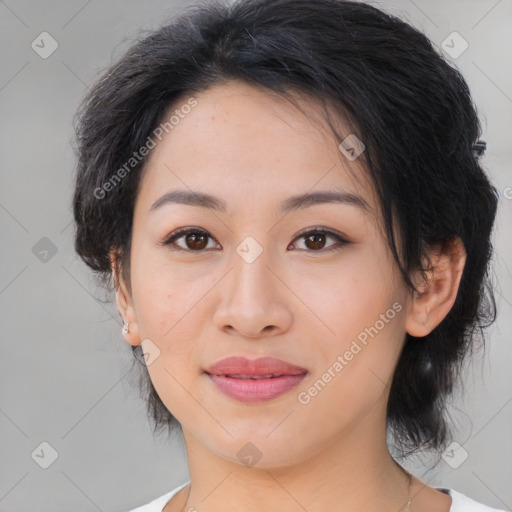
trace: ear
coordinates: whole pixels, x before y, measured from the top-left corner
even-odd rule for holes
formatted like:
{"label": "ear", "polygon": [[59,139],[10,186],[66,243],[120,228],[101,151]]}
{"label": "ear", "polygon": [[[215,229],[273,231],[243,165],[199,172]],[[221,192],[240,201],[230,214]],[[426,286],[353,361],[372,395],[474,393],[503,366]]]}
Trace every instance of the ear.
{"label": "ear", "polygon": [[405,327],[408,334],[415,337],[423,337],[429,334],[433,329],[439,325],[449,312],[455,301],[466,260],[466,251],[460,238],[456,237],[443,251],[439,246],[428,251],[432,266],[427,275],[427,280],[422,282],[418,292],[413,292],[407,313]]}
{"label": "ear", "polygon": [[118,258],[118,253],[113,249],[110,253],[111,268],[116,292],[116,299],[118,310],[122,318],[125,325],[128,324],[128,332],[122,331],[123,336],[128,343],[133,346],[137,346],[141,344],[141,338],[136,318],[136,315],[131,294],[117,266]]}

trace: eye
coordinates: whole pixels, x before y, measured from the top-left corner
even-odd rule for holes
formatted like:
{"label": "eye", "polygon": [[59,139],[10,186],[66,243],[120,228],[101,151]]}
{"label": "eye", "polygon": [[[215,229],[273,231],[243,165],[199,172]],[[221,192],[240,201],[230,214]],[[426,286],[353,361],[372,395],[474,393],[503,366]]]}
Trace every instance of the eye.
{"label": "eye", "polygon": [[[179,228],[163,241],[161,245],[167,246],[170,245],[176,245],[178,250],[183,250],[191,252],[194,251],[199,252],[205,249],[210,249],[213,247],[208,247],[208,239],[211,238],[208,232],[198,228]],[[181,244],[177,244],[176,241],[183,239]]]}
{"label": "eye", "polygon": [[[295,240],[301,239],[301,238],[305,240],[305,244],[307,252],[323,252],[321,253],[329,252],[341,249],[341,247],[349,243],[345,238],[338,234],[323,228],[320,227],[306,230],[298,234]],[[331,244],[326,250],[325,245],[328,239],[334,240],[336,243]],[[293,247],[292,243],[287,247]]]}
{"label": "eye", "polygon": [[[191,252],[200,252],[206,249],[211,249],[216,247],[208,246],[208,240],[214,240],[207,231],[199,228],[190,227],[188,228],[179,228],[172,233],[162,242],[158,245],[169,246],[174,245],[176,250],[181,250]],[[320,252],[324,253],[339,250],[343,246],[350,242],[340,235],[321,227],[311,228],[305,230],[298,234],[293,240],[304,239],[307,252]],[[327,240],[334,240],[334,243],[325,248]],[[287,248],[294,247],[292,242]]]}

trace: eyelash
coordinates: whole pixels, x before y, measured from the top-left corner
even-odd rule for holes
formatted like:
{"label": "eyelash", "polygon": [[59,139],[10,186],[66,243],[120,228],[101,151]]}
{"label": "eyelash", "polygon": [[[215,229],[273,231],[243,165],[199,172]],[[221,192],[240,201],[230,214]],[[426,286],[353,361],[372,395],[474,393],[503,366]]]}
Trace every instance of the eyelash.
{"label": "eyelash", "polygon": [[[339,250],[350,242],[340,235],[336,233],[321,227],[312,227],[300,232],[295,236],[294,240],[317,234],[323,235],[334,238],[338,243],[333,245],[326,249],[312,250],[306,250],[306,252],[325,254]],[[162,242],[158,245],[165,246],[169,246],[179,239],[191,233],[205,235],[212,239],[208,232],[200,228],[179,228],[172,233]],[[172,250],[176,250],[193,253],[199,253],[209,249],[194,250],[190,249],[185,249],[176,245]]]}

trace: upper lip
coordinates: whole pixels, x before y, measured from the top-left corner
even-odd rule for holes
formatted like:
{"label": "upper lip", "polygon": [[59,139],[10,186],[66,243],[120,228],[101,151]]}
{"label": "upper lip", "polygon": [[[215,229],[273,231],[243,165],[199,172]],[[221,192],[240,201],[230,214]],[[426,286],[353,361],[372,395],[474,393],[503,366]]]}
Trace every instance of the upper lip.
{"label": "upper lip", "polygon": [[240,375],[247,376],[270,375],[274,376],[287,375],[300,375],[306,373],[307,370],[292,364],[273,357],[263,357],[253,360],[242,357],[237,357],[233,356],[221,360],[209,367],[205,372],[212,375]]}

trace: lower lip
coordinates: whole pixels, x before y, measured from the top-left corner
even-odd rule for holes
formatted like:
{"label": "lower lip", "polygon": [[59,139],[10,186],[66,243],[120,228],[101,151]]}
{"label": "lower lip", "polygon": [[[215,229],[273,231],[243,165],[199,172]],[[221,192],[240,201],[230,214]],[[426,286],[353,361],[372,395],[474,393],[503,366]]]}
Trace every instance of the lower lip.
{"label": "lower lip", "polygon": [[306,373],[298,375],[284,375],[276,378],[256,379],[244,379],[228,377],[223,375],[215,375],[207,374],[220,391],[230,397],[243,402],[253,403],[266,401],[277,397],[289,391],[297,386],[304,378]]}

